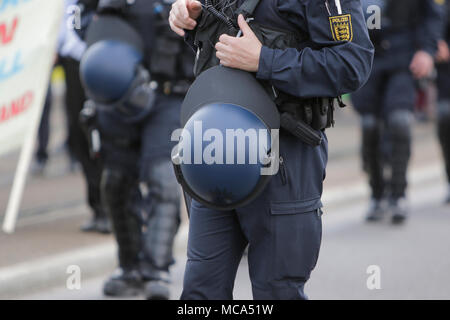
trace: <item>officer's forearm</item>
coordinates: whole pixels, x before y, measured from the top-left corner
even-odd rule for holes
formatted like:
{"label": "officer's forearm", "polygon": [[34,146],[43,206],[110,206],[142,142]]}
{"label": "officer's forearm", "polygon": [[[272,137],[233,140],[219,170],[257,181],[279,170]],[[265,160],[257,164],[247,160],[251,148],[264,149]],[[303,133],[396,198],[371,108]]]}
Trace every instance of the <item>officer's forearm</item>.
{"label": "officer's forearm", "polygon": [[[437,53],[438,47],[438,43],[439,37],[437,32],[424,32],[424,30],[420,31],[418,31],[418,41],[417,46],[418,50],[421,50],[426,52],[432,56],[433,56]],[[427,28],[428,31],[431,28]]]}
{"label": "officer's forearm", "polygon": [[373,48],[369,46],[365,48],[354,43],[347,43],[338,46],[314,50],[310,48],[306,48],[300,51],[296,49],[292,48],[284,50],[272,49],[266,47],[262,47],[257,78],[271,81],[274,86],[281,90],[293,95],[304,98],[315,97],[333,97],[354,91],[364,84],[371,70],[371,63],[366,62],[372,61],[373,53]]}
{"label": "officer's forearm", "polygon": [[434,1],[430,1],[427,5],[426,12],[426,16],[422,27],[418,28],[417,34],[418,40],[418,48],[428,53],[433,56],[435,55],[438,49],[438,41],[442,36],[442,31],[444,26],[445,20],[445,11],[443,6]]}

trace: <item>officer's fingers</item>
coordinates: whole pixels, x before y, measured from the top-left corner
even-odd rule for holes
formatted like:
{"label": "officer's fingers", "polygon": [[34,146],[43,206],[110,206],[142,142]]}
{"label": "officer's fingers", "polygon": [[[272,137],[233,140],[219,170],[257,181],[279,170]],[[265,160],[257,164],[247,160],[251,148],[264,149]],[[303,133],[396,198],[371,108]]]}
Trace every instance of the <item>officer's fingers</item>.
{"label": "officer's fingers", "polygon": [[174,13],[171,12],[169,16],[169,24],[172,30],[178,34],[184,36],[184,32],[183,27],[179,25],[179,22],[178,22],[176,17],[175,17]]}
{"label": "officer's fingers", "polygon": [[172,14],[173,12],[174,18],[174,22],[178,23],[179,27],[193,29],[197,25],[197,21],[193,20],[195,19],[190,18],[185,5],[177,5],[179,6],[174,6],[171,11]]}
{"label": "officer's fingers", "polygon": [[220,60],[224,59],[226,57],[225,53],[224,53],[220,51],[216,51],[216,57]]}
{"label": "officer's fingers", "polygon": [[241,13],[238,17],[238,24],[244,36],[253,36],[254,34],[254,33],[248,24],[245,20],[243,15]]}
{"label": "officer's fingers", "polygon": [[189,19],[185,21],[183,20],[176,20],[176,24],[180,27],[184,29],[191,30],[192,30],[196,27],[197,23],[195,20],[189,18]]}
{"label": "officer's fingers", "polygon": [[417,53],[413,58],[410,64],[410,70],[414,73],[418,72],[418,71],[420,67],[420,61],[419,56]]}
{"label": "officer's fingers", "polygon": [[190,17],[194,19],[198,18],[201,13],[202,9],[201,3],[199,1],[193,0],[187,0],[187,7]]}
{"label": "officer's fingers", "polygon": [[437,51],[436,58],[437,62],[446,62],[449,60],[450,56],[450,52],[448,46],[444,45],[446,46],[441,45],[443,46],[439,46],[438,53]]}
{"label": "officer's fingers", "polygon": [[219,38],[219,42],[220,42],[226,45],[232,45],[234,41],[236,38],[230,36],[226,34],[222,34]]}
{"label": "officer's fingers", "polygon": [[184,37],[185,33],[182,29],[177,28],[171,25],[171,27],[172,31],[173,31],[177,34],[182,37]]}
{"label": "officer's fingers", "polygon": [[179,5],[173,5],[171,12],[174,16],[173,20],[178,26],[179,27],[192,30],[191,29],[195,28],[197,22],[189,16],[186,6],[186,3],[184,1],[178,1],[174,3]]}
{"label": "officer's fingers", "polygon": [[418,61],[413,60],[413,61],[410,66],[410,70],[413,75],[416,79],[420,77],[420,67],[417,62]]}
{"label": "officer's fingers", "polygon": [[222,58],[223,59],[218,59],[220,60],[220,64],[223,66],[227,67],[231,67],[231,62],[229,60]]}
{"label": "officer's fingers", "polygon": [[176,11],[172,11],[169,17],[169,21],[173,21],[171,22],[177,27],[181,29],[186,29],[190,30],[194,29],[196,25],[196,21],[189,18],[188,19],[184,19],[179,16]]}
{"label": "officer's fingers", "polygon": [[226,66],[231,66],[232,64],[232,57],[228,54],[223,52],[217,51],[216,54],[216,56],[219,60],[221,65]]}
{"label": "officer's fingers", "polygon": [[215,47],[216,51],[224,53],[229,53],[230,49],[227,45],[221,42],[217,42],[219,43],[216,43]]}
{"label": "officer's fingers", "polygon": [[415,69],[413,69],[412,71],[411,69],[414,78],[416,79],[420,79],[421,77],[419,70]]}
{"label": "officer's fingers", "polygon": [[420,79],[426,77],[431,73],[432,67],[426,61],[422,61],[418,60],[412,65],[411,66],[411,70],[413,74],[416,79]]}
{"label": "officer's fingers", "polygon": [[185,34],[184,30],[176,26],[170,17],[169,18],[169,24],[171,29],[176,33],[181,36],[184,36]]}
{"label": "officer's fingers", "polygon": [[189,14],[187,6],[186,0],[178,0],[172,4],[172,11],[174,11],[175,12],[177,17],[184,19],[185,19],[189,18]]}
{"label": "officer's fingers", "polygon": [[415,76],[417,79],[421,79],[424,78],[429,75],[428,74],[425,69],[419,69],[415,72]]}
{"label": "officer's fingers", "polygon": [[433,59],[430,54],[424,53],[418,58],[417,67],[417,72],[419,77],[426,77],[430,75],[433,69],[434,64]]}

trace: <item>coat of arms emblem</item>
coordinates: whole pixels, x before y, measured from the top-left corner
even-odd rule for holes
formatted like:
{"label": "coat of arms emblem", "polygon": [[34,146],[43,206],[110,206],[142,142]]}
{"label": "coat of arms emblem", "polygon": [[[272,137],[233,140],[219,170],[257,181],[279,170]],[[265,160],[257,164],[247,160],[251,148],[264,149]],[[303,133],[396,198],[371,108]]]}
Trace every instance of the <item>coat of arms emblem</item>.
{"label": "coat of arms emblem", "polygon": [[345,14],[347,15],[342,15],[329,17],[330,25],[334,41],[352,41],[353,37],[352,23],[350,14]]}

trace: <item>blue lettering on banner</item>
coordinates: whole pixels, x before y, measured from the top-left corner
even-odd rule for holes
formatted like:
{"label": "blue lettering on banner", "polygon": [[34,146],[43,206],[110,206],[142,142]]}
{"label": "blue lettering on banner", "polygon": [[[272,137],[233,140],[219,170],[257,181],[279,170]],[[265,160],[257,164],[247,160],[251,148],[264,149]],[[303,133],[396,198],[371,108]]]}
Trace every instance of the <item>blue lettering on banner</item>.
{"label": "blue lettering on banner", "polygon": [[24,3],[26,3],[31,1],[33,0],[0,0],[0,13],[11,7],[16,7]]}
{"label": "blue lettering on banner", "polygon": [[15,55],[15,56],[8,58],[1,58],[0,61],[0,82],[1,82],[7,79],[20,72],[24,67],[21,60],[22,56],[20,51],[18,51]]}

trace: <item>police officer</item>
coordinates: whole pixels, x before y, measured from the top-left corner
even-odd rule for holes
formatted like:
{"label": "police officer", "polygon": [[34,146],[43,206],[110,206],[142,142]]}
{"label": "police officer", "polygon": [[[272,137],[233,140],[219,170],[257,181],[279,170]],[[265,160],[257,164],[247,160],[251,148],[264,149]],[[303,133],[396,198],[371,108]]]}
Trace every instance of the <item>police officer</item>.
{"label": "police officer", "polygon": [[438,110],[437,118],[438,126],[438,134],[445,162],[448,180],[449,184],[446,202],[450,204],[450,52],[449,48],[450,40],[450,5],[447,1],[446,6],[447,11],[446,14],[446,22],[441,40],[439,42],[438,50],[436,59],[437,63],[438,76],[437,78],[438,100],[437,104]]}
{"label": "police officer", "polygon": [[[376,49],[373,71],[368,81],[362,89],[352,95],[354,107],[361,116],[362,138],[362,156],[364,170],[368,173],[370,186],[372,190],[371,202],[367,215],[367,221],[381,220],[386,210],[384,198],[388,199],[389,208],[392,213],[392,223],[403,223],[408,213],[406,198],[407,176],[407,168],[411,152],[411,136],[412,114],[415,98],[415,81],[428,76],[433,68],[433,57],[436,51],[438,37],[440,33],[442,6],[439,0],[363,0],[363,8],[368,13],[374,13],[372,5],[376,5],[381,11],[381,17],[371,16],[375,22],[370,34]],[[385,166],[388,162],[390,166],[390,176],[385,178]]]}
{"label": "police officer", "polygon": [[[103,162],[101,189],[102,201],[111,219],[118,248],[119,270],[104,283],[103,293],[110,296],[127,296],[139,294],[143,290],[147,299],[169,299],[169,266],[173,263],[172,250],[174,238],[180,222],[179,209],[180,196],[170,158],[171,145],[170,140],[172,131],[179,126],[179,107],[192,79],[193,53],[170,29],[167,21],[170,3],[157,1],[143,0],[129,1],[99,0],[98,13],[88,30],[86,36],[89,47],[81,63],[82,79],[91,100],[87,102],[81,116],[90,138],[91,146],[98,152],[98,142],[93,134],[98,130],[101,138],[100,152]],[[125,88],[125,94],[109,100],[102,96],[106,87],[113,96]],[[96,129],[90,125],[94,114]],[[100,37],[93,43],[92,37]]]}
{"label": "police officer", "polygon": [[[315,112],[323,104],[308,108],[306,102],[311,98],[332,98],[358,89],[369,77],[373,54],[373,47],[369,39],[359,0],[341,1],[288,0],[284,1],[211,1],[177,0],[172,8],[169,20],[172,29],[187,40],[197,51],[196,75],[219,63],[224,66],[251,72],[268,88],[280,111],[287,111],[299,121],[312,124]],[[247,205],[231,210],[215,210],[195,200],[191,201],[188,254],[182,299],[232,299],[235,275],[244,249],[249,245],[248,255],[250,275],[254,299],[305,299],[304,286],[317,262],[321,240],[321,196],[327,158],[327,141],[323,126],[314,131],[322,138],[318,144],[308,144],[281,127],[279,142],[280,169],[260,194]]]}
{"label": "police officer", "polygon": [[[86,185],[87,197],[87,202],[93,213],[91,217],[81,226],[81,230],[85,232],[95,232],[106,234],[111,233],[111,228],[108,217],[101,205],[100,192],[101,162],[99,159],[91,159],[89,153],[89,145],[79,120],[79,114],[86,99],[85,93],[80,80],[79,72],[80,60],[86,48],[84,40],[84,34],[91,16],[97,4],[94,0],[65,0],[65,18],[62,24],[59,39],[59,56],[58,60],[64,70],[66,86],[65,104],[67,121],[67,146],[69,154],[71,158],[72,164],[78,162],[81,166]],[[67,27],[67,22],[70,14],[77,14],[79,13],[80,17],[75,17],[76,20],[80,19],[82,23],[77,28],[71,29]],[[72,13],[70,9],[76,4],[81,11]]]}
{"label": "police officer", "polygon": [[37,140],[37,146],[35,154],[35,159],[32,168],[32,173],[35,175],[43,175],[47,162],[48,158],[48,153],[47,149],[49,141],[50,131],[50,122],[51,100],[52,97],[51,92],[51,88],[49,84],[46,96],[39,126]]}

